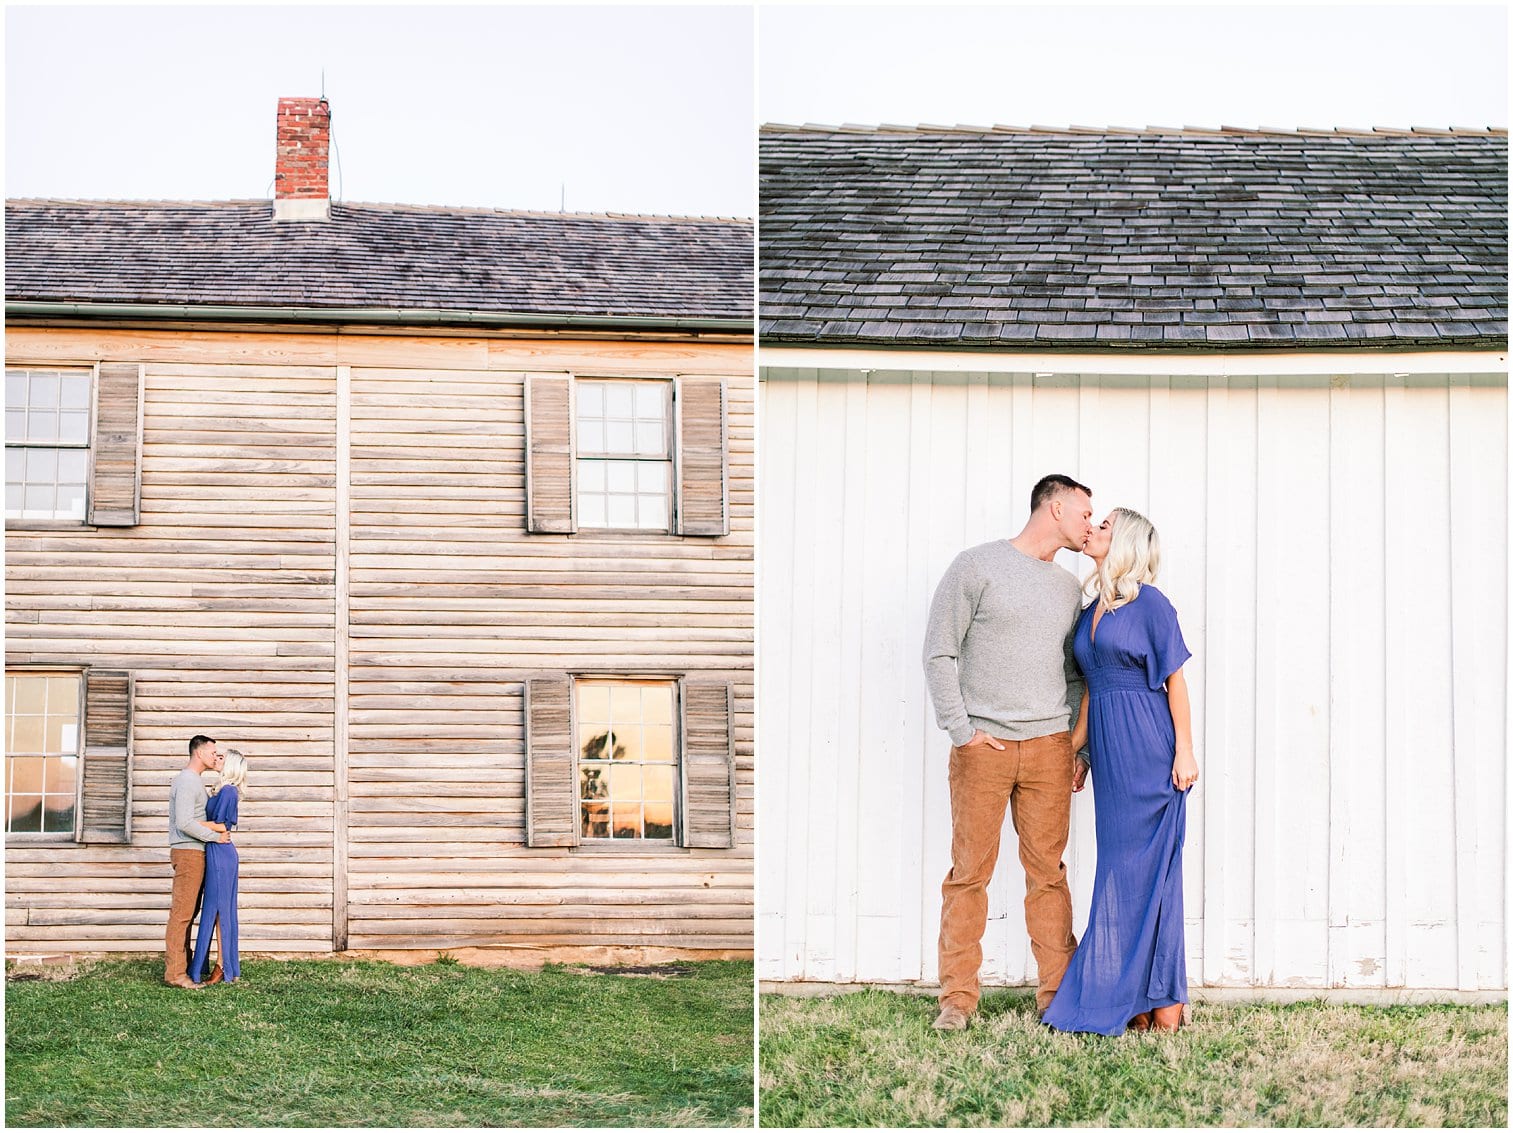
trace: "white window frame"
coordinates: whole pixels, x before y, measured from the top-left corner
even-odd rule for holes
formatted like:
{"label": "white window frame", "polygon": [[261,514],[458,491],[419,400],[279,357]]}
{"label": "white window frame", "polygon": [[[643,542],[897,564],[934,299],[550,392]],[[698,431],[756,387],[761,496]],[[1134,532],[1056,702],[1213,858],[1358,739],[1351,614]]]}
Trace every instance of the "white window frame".
{"label": "white window frame", "polygon": [[[75,748],[74,752],[12,752],[13,712],[7,709],[4,715],[4,802],[6,814],[4,836],[7,841],[16,840],[37,843],[76,842],[82,818],[82,802],[86,681],[86,671],[81,668],[35,668],[8,666],[5,670],[5,678],[24,677],[73,677],[77,683],[77,714],[75,732]],[[10,831],[12,788],[12,760],[18,758],[71,758],[75,759],[73,822],[67,830]],[[48,793],[42,793],[44,817]]]}
{"label": "white window frame", "polygon": [[[98,375],[95,367],[40,365],[21,363],[8,363],[6,367],[7,401],[7,420],[5,442],[7,465],[7,491],[9,484],[8,471],[12,451],[50,450],[55,453],[66,451],[82,451],[86,454],[84,467],[82,507],[79,514],[60,514],[55,508],[47,514],[28,514],[24,505],[25,479],[22,480],[23,507],[13,510],[8,503],[3,514],[7,522],[22,525],[40,524],[87,525],[90,512],[94,451],[94,430],[98,392]],[[38,374],[55,374],[61,377],[85,377],[88,382],[88,396],[85,408],[85,435],[83,441],[12,439],[9,428],[9,407],[8,390],[10,377],[13,373]],[[59,482],[55,472],[52,483],[55,492]]]}
{"label": "white window frame", "polygon": [[[586,532],[647,535],[676,534],[678,529],[679,483],[676,430],[677,426],[676,383],[673,377],[637,375],[573,375],[570,404],[572,439],[572,505],[578,530]],[[611,452],[606,449],[588,450],[583,444],[579,405],[585,385],[610,386],[658,386],[662,401],[662,455],[654,456]],[[658,465],[666,468],[666,524],[662,526],[616,526],[607,521],[601,525],[584,522],[583,470],[585,461],[612,461],[642,465]]]}
{"label": "white window frame", "polygon": [[[684,767],[684,746],[681,728],[682,681],[677,677],[663,674],[619,674],[583,673],[570,677],[569,701],[573,762],[571,775],[574,801],[574,817],[578,847],[594,849],[616,847],[623,849],[680,848],[684,841],[684,816],[682,810]],[[584,685],[609,686],[622,685],[667,686],[671,694],[671,735],[673,758],[670,763],[659,761],[619,761],[630,765],[672,767],[672,829],[669,838],[649,838],[644,835],[632,838],[614,837],[612,824],[609,836],[590,836],[583,832],[583,804],[587,802],[582,793],[582,746],[580,738],[579,688]],[[645,824],[643,787],[642,827]],[[613,802],[607,794],[604,801]],[[605,764],[617,762],[606,759]]]}

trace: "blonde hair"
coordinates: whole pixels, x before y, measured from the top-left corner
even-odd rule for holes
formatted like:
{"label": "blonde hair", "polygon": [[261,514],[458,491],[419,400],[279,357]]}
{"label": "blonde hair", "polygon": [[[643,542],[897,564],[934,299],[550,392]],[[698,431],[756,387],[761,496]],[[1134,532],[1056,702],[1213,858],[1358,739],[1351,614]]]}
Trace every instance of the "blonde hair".
{"label": "blonde hair", "polygon": [[216,791],[227,785],[237,788],[239,794],[245,797],[246,792],[245,785],[248,773],[248,760],[236,749],[227,749],[224,753],[225,758]]}
{"label": "blonde hair", "polygon": [[1085,591],[1112,611],[1136,599],[1142,585],[1155,582],[1160,565],[1160,543],[1158,534],[1148,519],[1131,509],[1116,508],[1111,512],[1112,526],[1109,550],[1103,561],[1085,583]]}

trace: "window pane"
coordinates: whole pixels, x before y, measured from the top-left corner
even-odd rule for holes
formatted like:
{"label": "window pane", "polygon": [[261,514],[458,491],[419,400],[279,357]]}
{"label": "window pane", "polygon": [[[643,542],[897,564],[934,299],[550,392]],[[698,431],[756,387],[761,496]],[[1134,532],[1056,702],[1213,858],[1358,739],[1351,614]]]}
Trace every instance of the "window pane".
{"label": "window pane", "polygon": [[576,391],[578,418],[603,416],[603,388],[602,383],[579,382]]}
{"label": "window pane", "polygon": [[660,461],[645,461],[637,464],[637,487],[641,493],[667,494],[670,464]]}
{"label": "window pane", "polygon": [[580,734],[584,737],[580,747],[580,758],[587,760],[607,759],[611,757],[610,746],[612,738],[608,728],[602,724],[586,726]]}
{"label": "window pane", "polygon": [[604,723],[610,720],[610,688],[606,685],[581,683],[577,686],[578,694],[578,712],[580,721]]}
{"label": "window pane", "polygon": [[63,375],[61,381],[60,406],[65,409],[88,409],[89,403],[90,379],[88,375],[78,374],[76,375]]}
{"label": "window pane", "polygon": [[607,505],[606,498],[602,495],[580,494],[578,501],[578,526],[585,528],[608,527],[607,516]]}
{"label": "window pane", "polygon": [[83,449],[56,451],[57,467],[57,478],[60,483],[84,483],[87,477],[88,451]]}
{"label": "window pane", "polygon": [[48,795],[45,800],[45,811],[41,828],[43,832],[62,833],[71,833],[74,828],[74,796]]}
{"label": "window pane", "polygon": [[641,708],[642,686],[630,684],[616,684],[611,687],[611,706],[612,718],[618,722],[631,723],[639,723],[641,716]]}
{"label": "window pane", "polygon": [[46,778],[46,789],[48,793],[60,793],[72,797],[76,789],[77,757],[68,756],[47,759]]}
{"label": "window pane", "polygon": [[674,759],[673,744],[673,729],[669,726],[648,726],[643,729],[644,760],[670,762]]}
{"label": "window pane", "polygon": [[632,385],[624,382],[617,382],[603,384],[605,413],[608,417],[633,417],[633,400]]}
{"label": "window pane", "polygon": [[613,528],[634,528],[636,524],[636,515],[635,498],[631,496],[616,496],[607,497],[607,509],[606,526]]}
{"label": "window pane", "polygon": [[638,526],[643,529],[668,531],[670,525],[666,498],[661,496],[644,496],[639,498],[639,519]]}
{"label": "window pane", "polygon": [[24,407],[27,402],[27,375],[25,371],[19,370],[6,370],[6,405],[7,409]]}
{"label": "window pane", "polygon": [[27,431],[27,439],[34,441],[52,441],[58,439],[58,414],[56,410],[39,410],[34,407],[29,412]]}
{"label": "window pane", "polygon": [[26,413],[24,409],[6,409],[6,440],[11,441],[21,441],[26,439]]}
{"label": "window pane", "polygon": [[633,454],[636,450],[634,445],[633,428],[629,421],[611,421],[606,422],[604,447],[603,451],[618,454]]}
{"label": "window pane", "polygon": [[586,453],[600,453],[605,451],[605,431],[603,422],[599,419],[589,421],[580,421],[577,442],[579,450]]}
{"label": "window pane", "polygon": [[642,796],[642,769],[639,765],[627,764],[614,764],[610,770],[610,796],[613,802],[617,804],[624,802],[639,802]]}
{"label": "window pane", "polygon": [[587,800],[608,798],[608,781],[605,773],[610,764],[580,764],[580,798]]}
{"label": "window pane", "polygon": [[638,418],[655,418],[660,419],[664,417],[666,383],[643,383],[635,387],[635,413]]}
{"label": "window pane", "polygon": [[54,509],[55,497],[55,486],[49,482],[42,484],[28,484],[24,490],[22,511],[34,518],[41,514],[51,515]]}
{"label": "window pane", "polygon": [[21,484],[25,478],[25,456],[26,450],[13,448],[6,451],[6,479],[9,484]]}
{"label": "window pane", "polygon": [[84,485],[59,485],[55,512],[56,518],[71,519],[82,519],[85,515],[86,490]]}
{"label": "window pane", "polygon": [[580,805],[581,820],[582,824],[581,835],[586,838],[605,838],[609,836],[609,808],[606,802],[585,802]]}
{"label": "window pane", "polygon": [[33,408],[56,409],[59,403],[59,375],[50,373],[32,373],[30,377],[29,394],[29,405]]}
{"label": "window pane", "polygon": [[35,675],[18,675],[13,678],[15,687],[15,702],[14,711],[29,714],[41,714],[45,709],[48,690],[48,680],[45,676]]}
{"label": "window pane", "polygon": [[57,472],[57,450],[53,449],[25,449],[26,458],[25,465],[26,469],[25,480],[29,483],[45,482],[50,485],[56,482]]}
{"label": "window pane", "polygon": [[17,795],[10,796],[8,808],[8,830],[20,832],[41,832],[42,804],[40,795]]}
{"label": "window pane", "polygon": [[6,487],[6,502],[5,506],[7,513],[18,513],[23,510],[24,498],[24,489],[18,484],[12,484],[8,483]]}
{"label": "window pane", "polygon": [[[45,751],[45,730],[44,717],[19,715],[14,718],[9,751],[16,753],[40,753]],[[40,775],[40,765],[36,771]]]}
{"label": "window pane", "polygon": [[85,443],[88,439],[88,416],[86,412],[69,410],[59,414],[59,440],[66,442]]}
{"label": "window pane", "polygon": [[610,491],[619,492],[634,492],[636,484],[636,463],[629,461],[608,461],[606,465],[607,486]]}
{"label": "window pane", "polygon": [[660,422],[642,422],[637,423],[635,428],[636,442],[635,451],[641,455],[661,456],[664,452],[665,429]]}
{"label": "window pane", "polygon": [[642,719],[649,724],[672,724],[672,687],[667,685],[642,687]]}
{"label": "window pane", "polygon": [[612,804],[612,837],[617,838],[635,838],[641,834],[641,821],[640,804],[638,802],[626,805]]}
{"label": "window pane", "polygon": [[671,803],[648,803],[644,807],[645,814],[644,837],[648,839],[669,839],[673,836],[672,809]]}
{"label": "window pane", "polygon": [[661,802],[670,804],[673,798],[674,776],[674,768],[668,765],[648,766],[644,769],[644,796],[648,804],[648,818],[650,814],[650,803]]}
{"label": "window pane", "polygon": [[78,712],[81,680],[72,674],[45,678],[47,702],[47,710],[51,713],[62,713],[75,718]]}
{"label": "window pane", "polygon": [[601,492],[605,489],[605,465],[603,461],[593,460],[579,460],[578,465],[578,484],[580,491]]}
{"label": "window pane", "polygon": [[45,759],[36,757],[14,757],[10,760],[11,768],[11,790],[16,793],[27,795],[41,795],[44,789]]}

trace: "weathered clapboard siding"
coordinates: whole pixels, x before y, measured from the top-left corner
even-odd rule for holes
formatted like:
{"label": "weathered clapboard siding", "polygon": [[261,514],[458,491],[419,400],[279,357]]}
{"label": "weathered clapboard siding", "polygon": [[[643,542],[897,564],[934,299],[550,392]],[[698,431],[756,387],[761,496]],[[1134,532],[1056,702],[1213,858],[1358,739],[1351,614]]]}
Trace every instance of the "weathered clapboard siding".
{"label": "weathered clapboard siding", "polygon": [[[186,739],[199,730],[247,751],[257,768],[238,841],[243,860],[242,913],[244,947],[253,950],[326,949],[331,942],[332,614],[334,378],[331,370],[259,364],[201,365],[150,362],[145,366],[141,517],[138,526],[38,532],[14,529],[7,534],[7,662],[85,664],[135,672],[132,841],[129,845],[75,844],[12,836],[6,849],[8,944],[12,949],[160,950],[169,891],[166,832],[167,786],[184,762]],[[71,334],[70,358],[86,362],[92,354]]]}
{"label": "weathered clapboard siding", "polygon": [[[58,658],[137,672],[136,798],[130,847],[7,847],[12,947],[158,949],[167,902],[166,792],[188,735],[203,729],[254,757],[255,776],[241,835],[246,950],[329,949],[341,924],[352,948],[434,948],[497,944],[752,947],[753,762],[752,575],[754,485],[752,348],[740,344],[13,328],[11,358],[53,365],[127,358],[145,361],[148,377],[142,525],[115,531],[13,532],[8,547],[10,661]],[[538,850],[523,846],[521,683],[539,670],[690,673],[735,685],[737,845],[729,850]],[[656,375],[728,382],[730,534],[724,538],[525,536],[522,386],[531,371]],[[337,438],[346,431],[348,479],[338,484]],[[346,546],[344,601],[336,590],[338,547]],[[336,750],[339,704],[345,700],[347,747]]]}
{"label": "weathered clapboard siding", "polygon": [[[479,946],[530,943],[740,948],[751,947],[751,611],[753,387],[749,356],[724,365],[710,358],[674,371],[730,382],[732,534],[714,541],[660,536],[525,533],[524,369],[352,368],[351,799],[350,944],[354,948]],[[534,671],[640,674],[671,671],[730,680],[737,686],[741,809],[736,851],[525,848],[523,680]],[[587,365],[585,374],[669,374],[666,362],[656,350],[650,359],[633,352]],[[536,372],[562,372],[563,364],[550,357],[535,359]],[[406,862],[424,858],[432,869],[418,877]]]}
{"label": "weathered clapboard siding", "polygon": [[[935,727],[919,663],[924,620],[934,584],[959,549],[1019,530],[1032,483],[1047,471],[1064,471],[1093,485],[1096,514],[1123,503],[1148,513],[1163,535],[1162,587],[1177,606],[1194,659],[1188,668],[1201,779],[1190,802],[1184,873],[1190,981],[1214,986],[1497,989],[1506,987],[1503,905],[1506,718],[1506,382],[1493,355],[1482,373],[1348,373],[1235,372],[1056,374],[774,368],[764,373],[762,540],[762,967],[765,978],[785,980],[934,980],[940,882],[950,863],[944,737]],[[992,983],[1022,983],[1034,973],[1021,915],[1023,886],[1010,829],[991,890],[984,977]],[[1076,798],[1068,859],[1078,931],[1086,922],[1094,864],[1091,796]],[[1085,576],[1088,561],[1063,553],[1062,564]]]}

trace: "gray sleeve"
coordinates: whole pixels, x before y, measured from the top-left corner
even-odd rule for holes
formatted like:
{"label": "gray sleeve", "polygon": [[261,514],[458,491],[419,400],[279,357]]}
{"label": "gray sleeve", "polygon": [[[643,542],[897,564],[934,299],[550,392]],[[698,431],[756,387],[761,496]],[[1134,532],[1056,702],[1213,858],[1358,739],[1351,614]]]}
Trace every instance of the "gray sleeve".
{"label": "gray sleeve", "polygon": [[[1085,681],[1075,657],[1073,648],[1078,620],[1074,619],[1071,629],[1067,635],[1064,645],[1064,668],[1067,690],[1067,706],[1069,714],[1068,730],[1075,729],[1081,706],[1082,700],[1086,693]],[[1085,748],[1077,753],[1079,759],[1086,763],[1090,762]]]}
{"label": "gray sleeve", "polygon": [[923,658],[927,686],[934,706],[938,726],[949,733],[953,745],[962,746],[970,740],[975,730],[969,719],[962,693],[957,664],[962,644],[971,625],[981,593],[981,582],[963,555],[958,555],[940,582],[931,603],[925,635]]}
{"label": "gray sleeve", "polygon": [[216,842],[219,838],[219,834],[203,824],[194,820],[193,793],[200,787],[192,780],[186,778],[174,780],[171,796],[170,818],[178,833],[201,842]]}

